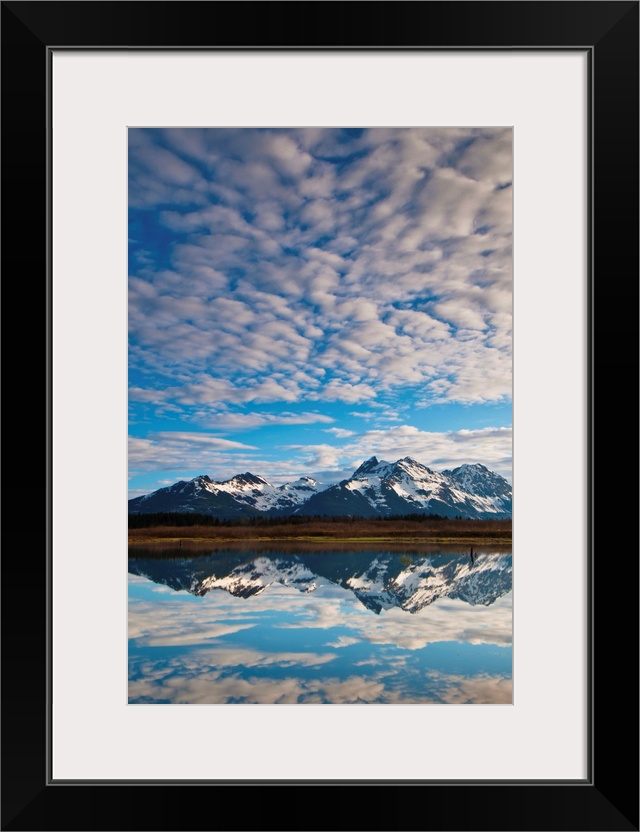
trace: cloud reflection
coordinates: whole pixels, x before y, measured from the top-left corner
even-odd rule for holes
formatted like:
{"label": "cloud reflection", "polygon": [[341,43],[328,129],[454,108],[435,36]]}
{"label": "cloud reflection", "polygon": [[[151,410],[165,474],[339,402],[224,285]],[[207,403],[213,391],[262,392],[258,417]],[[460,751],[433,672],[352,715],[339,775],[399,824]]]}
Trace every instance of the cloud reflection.
{"label": "cloud reflection", "polygon": [[375,680],[368,680],[356,675],[346,679],[331,678],[322,680],[307,680],[291,677],[281,679],[233,676],[221,678],[217,672],[206,672],[194,678],[168,676],[158,681],[147,678],[130,683],[129,692],[130,701],[150,702],[157,701],[186,704],[252,703],[257,704],[290,704],[331,702],[337,704],[381,701],[385,690],[384,684]]}
{"label": "cloud reflection", "polygon": [[153,584],[131,575],[130,604],[130,668],[129,699],[130,703],[257,703],[266,704],[289,703],[419,703],[482,704],[511,702],[511,594],[502,597],[489,607],[473,606],[454,599],[440,600],[412,616],[396,608],[374,615],[360,605],[350,591],[334,586],[320,587],[313,597],[286,586],[271,587],[268,593],[247,600],[216,591],[199,598],[184,592],[158,595]]}
{"label": "cloud reflection", "polygon": [[512,678],[493,676],[483,674],[473,677],[466,677],[433,673],[431,678],[441,686],[441,696],[444,702],[452,704],[482,704],[486,703],[499,704],[512,704]]}
{"label": "cloud reflection", "polygon": [[[129,683],[129,699],[131,703],[219,704],[223,703],[286,704],[321,703],[346,704],[368,703],[373,704],[511,704],[513,683],[509,677],[483,673],[471,676],[431,672],[424,675],[414,674],[399,683],[396,671],[401,662],[383,663],[370,662],[371,669],[341,677],[333,674],[323,678],[304,678],[299,675],[272,676],[246,675],[237,670],[237,666],[252,661],[254,666],[274,665],[283,661],[286,667],[288,659],[285,653],[262,657],[257,651],[241,651],[234,659],[231,653],[203,651],[182,662],[176,659],[166,662],[145,662],[135,668],[140,675]],[[323,658],[303,654],[301,665]],[[212,667],[210,663],[217,658],[223,660],[218,667]],[[366,663],[358,663],[358,668],[364,668]],[[237,672],[226,672],[233,667]]]}

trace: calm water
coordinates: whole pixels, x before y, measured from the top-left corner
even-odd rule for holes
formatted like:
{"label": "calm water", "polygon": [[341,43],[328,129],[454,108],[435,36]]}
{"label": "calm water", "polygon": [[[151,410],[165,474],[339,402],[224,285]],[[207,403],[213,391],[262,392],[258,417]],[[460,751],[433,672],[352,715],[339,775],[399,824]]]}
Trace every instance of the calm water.
{"label": "calm water", "polygon": [[416,548],[392,551],[384,548],[274,546],[255,544],[215,549],[171,549],[165,545],[129,551],[129,703],[511,703],[512,697],[512,554],[478,549],[472,560],[468,550]]}

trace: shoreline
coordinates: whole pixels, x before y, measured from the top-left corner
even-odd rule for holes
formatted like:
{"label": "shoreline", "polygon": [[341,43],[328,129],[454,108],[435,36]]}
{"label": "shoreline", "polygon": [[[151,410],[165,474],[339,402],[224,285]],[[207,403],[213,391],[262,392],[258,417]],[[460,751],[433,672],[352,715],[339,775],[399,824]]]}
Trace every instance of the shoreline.
{"label": "shoreline", "polygon": [[217,536],[208,537],[204,536],[179,536],[173,537],[153,535],[145,536],[129,537],[128,542],[129,547],[139,544],[144,545],[159,543],[175,544],[190,543],[224,544],[255,543],[309,543],[313,544],[342,543],[369,544],[424,545],[463,545],[467,546],[512,545],[512,537],[491,536],[483,537],[461,536],[430,536],[420,537],[398,536],[356,536],[352,537],[336,536],[266,536],[231,537]]}
{"label": "shoreline", "polygon": [[512,546],[512,520],[495,521],[450,519],[417,521],[413,519],[369,520],[364,518],[327,520],[314,518],[302,523],[277,522],[272,523],[228,525],[181,524],[138,526],[132,525],[128,530],[129,547],[163,543],[177,547],[192,544],[224,545],[239,544],[308,544],[313,547],[328,546],[339,544],[360,545],[436,546],[451,545],[463,547],[504,545]]}

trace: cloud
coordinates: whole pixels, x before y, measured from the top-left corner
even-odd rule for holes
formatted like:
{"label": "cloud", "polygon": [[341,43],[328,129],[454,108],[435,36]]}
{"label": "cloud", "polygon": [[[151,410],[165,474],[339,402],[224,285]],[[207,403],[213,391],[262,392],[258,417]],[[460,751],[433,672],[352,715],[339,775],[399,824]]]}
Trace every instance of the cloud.
{"label": "cloud", "polygon": [[129,468],[145,470],[182,470],[194,467],[201,468],[206,464],[213,465],[226,459],[225,454],[230,451],[256,449],[252,446],[214,436],[192,432],[170,432],[166,431],[143,438],[130,436],[128,442]]}
{"label": "cloud", "polygon": [[374,455],[394,461],[405,456],[409,456],[438,471],[455,467],[466,462],[479,462],[506,476],[510,476],[512,453],[512,429],[508,427],[489,427],[480,429],[443,432],[424,431],[414,426],[404,424],[382,429],[371,429],[359,434],[353,442],[342,446],[339,450],[341,463],[349,460],[355,466]]}
{"label": "cloud", "polygon": [[285,445],[286,450],[291,450],[300,451],[300,457],[304,464],[312,468],[317,466],[323,469],[328,469],[337,468],[342,455],[341,450],[329,445],[296,445]]}
{"label": "cloud", "polygon": [[458,160],[457,167],[464,175],[476,180],[484,180],[493,184],[505,185],[510,183],[512,178],[512,149],[511,132],[506,130],[491,134],[480,135],[463,151]]}
{"label": "cloud", "polygon": [[[247,469],[275,483],[287,482],[319,470],[334,470],[339,480],[345,472],[350,476],[359,464],[374,455],[392,461],[409,456],[437,471],[454,468],[463,463],[478,462],[510,479],[512,454],[512,428],[505,426],[444,432],[422,430],[412,425],[398,424],[387,427],[371,428],[358,433],[338,428],[323,429],[344,441],[338,447],[327,443],[283,444],[277,449],[293,453],[292,458],[275,461],[257,447],[212,434],[189,431],[163,431],[143,437],[129,437],[129,466],[131,471],[173,470],[183,472],[191,470],[209,474],[223,480]],[[325,423],[329,421],[314,414],[260,416],[223,414],[219,417],[203,412],[202,419],[230,430],[270,424],[294,425],[298,424]],[[175,481],[164,478],[164,485]],[[400,418],[393,414],[388,419]]]}
{"label": "cloud", "polygon": [[[205,417],[208,422],[217,429],[240,430],[268,425],[302,425],[331,423],[333,418],[323,414],[311,412],[294,413],[290,412],[274,413],[264,413],[256,412],[248,413],[226,412],[213,412]],[[328,429],[329,432],[334,432],[334,429]]]}
{"label": "cloud", "polygon": [[335,427],[324,430],[325,432],[332,433],[339,439],[347,438],[355,436],[355,432],[347,429],[339,428]]}
{"label": "cloud", "polygon": [[307,394],[311,400],[338,401],[354,404],[375,398],[376,393],[369,385],[361,384],[352,384],[348,382],[344,382],[333,380],[323,386],[321,391]]}
{"label": "cloud", "polygon": [[[337,130],[130,130],[130,202],[133,211],[131,239],[140,238],[136,210],[155,210],[157,224],[174,236],[160,251],[150,239],[133,247],[130,287],[131,367],[145,371],[144,384],[133,383],[133,400],[182,404],[323,401],[363,402],[408,384],[422,386],[425,401],[493,401],[510,396],[511,306],[511,192],[511,131],[490,129],[384,129],[367,130],[356,136]],[[277,384],[266,383],[278,373],[283,376]],[[326,373],[319,385],[317,371]]]}
{"label": "cloud", "polygon": [[159,432],[156,437],[161,441],[184,443],[203,444],[214,448],[218,450],[223,450],[243,448],[243,449],[252,447],[240,443],[205,434],[189,432]]}

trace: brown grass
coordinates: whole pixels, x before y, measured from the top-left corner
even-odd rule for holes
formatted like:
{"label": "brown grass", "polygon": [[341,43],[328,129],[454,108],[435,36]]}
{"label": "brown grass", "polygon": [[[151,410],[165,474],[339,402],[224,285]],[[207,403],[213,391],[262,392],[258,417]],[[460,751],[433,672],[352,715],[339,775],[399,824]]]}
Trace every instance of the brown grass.
{"label": "brown grass", "polygon": [[512,520],[443,520],[439,521],[369,520],[363,519],[350,521],[326,522],[315,520],[300,525],[286,524],[261,527],[243,526],[158,526],[149,528],[129,530],[129,542],[169,539],[174,540],[307,540],[311,539],[326,540],[419,540],[424,541],[497,542],[510,543],[512,533]]}

